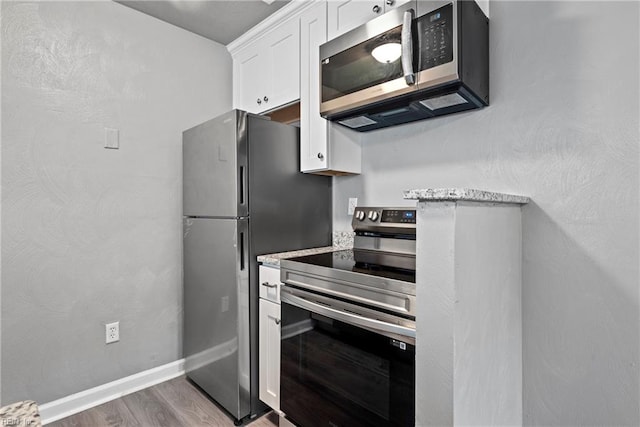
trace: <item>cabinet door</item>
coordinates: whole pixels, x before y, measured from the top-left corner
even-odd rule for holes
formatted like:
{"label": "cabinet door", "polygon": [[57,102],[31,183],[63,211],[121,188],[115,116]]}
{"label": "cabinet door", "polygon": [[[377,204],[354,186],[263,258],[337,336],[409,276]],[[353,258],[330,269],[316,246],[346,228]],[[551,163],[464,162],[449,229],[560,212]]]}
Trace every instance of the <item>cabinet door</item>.
{"label": "cabinet door", "polygon": [[298,99],[300,95],[300,52],[299,23],[298,19],[292,19],[277,28],[267,36],[265,50],[266,64],[262,64],[261,69],[267,68],[266,75],[262,80],[265,84],[263,99],[262,98],[264,110],[269,110],[289,103]]}
{"label": "cabinet door", "polygon": [[279,413],[280,410],[280,316],[281,310],[279,305],[260,298],[259,303],[259,399]]}
{"label": "cabinet door", "polygon": [[384,4],[385,2],[384,11],[387,12],[413,0],[385,0]]}
{"label": "cabinet door", "polygon": [[384,12],[384,0],[378,0],[374,1],[368,0],[328,0],[328,38],[332,39],[380,15]]}
{"label": "cabinet door", "polygon": [[326,3],[320,3],[300,16],[300,40],[301,45],[300,70],[301,77],[300,86],[300,102],[301,108],[300,115],[300,139],[301,171],[307,171],[322,170],[327,168],[327,163],[329,158],[328,145],[327,121],[320,116],[319,108],[320,104],[320,85],[319,72],[320,68],[319,55],[319,46],[327,40],[327,32]]}
{"label": "cabinet door", "polygon": [[264,53],[261,54],[262,44],[258,43],[249,47],[234,60],[234,83],[235,98],[234,107],[254,113],[258,113],[265,110],[262,99],[265,85],[264,81],[265,77],[264,73],[265,67],[262,63],[264,60]]}
{"label": "cabinet door", "polygon": [[321,2],[304,13],[300,18],[301,60],[300,69],[301,75],[300,110],[301,114],[300,129],[301,135],[300,139],[301,171],[306,172],[343,175],[350,174],[359,174],[361,169],[360,135],[355,131],[340,130],[320,116],[319,110],[320,102],[320,69],[319,46],[327,40],[327,31],[326,4]]}

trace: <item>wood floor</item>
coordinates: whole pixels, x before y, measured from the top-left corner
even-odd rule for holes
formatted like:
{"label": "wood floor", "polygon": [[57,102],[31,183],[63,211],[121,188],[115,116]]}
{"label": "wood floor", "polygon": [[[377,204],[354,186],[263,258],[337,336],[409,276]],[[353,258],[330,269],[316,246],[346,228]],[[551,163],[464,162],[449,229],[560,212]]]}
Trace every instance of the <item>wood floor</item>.
{"label": "wood floor", "polygon": [[[52,423],[47,426],[56,427],[127,427],[133,426],[144,427],[190,427],[209,426],[234,427],[233,421],[218,405],[206,397],[191,383],[184,377],[180,377],[120,398]],[[271,412],[247,424],[253,427],[271,427],[278,426],[278,415]]]}

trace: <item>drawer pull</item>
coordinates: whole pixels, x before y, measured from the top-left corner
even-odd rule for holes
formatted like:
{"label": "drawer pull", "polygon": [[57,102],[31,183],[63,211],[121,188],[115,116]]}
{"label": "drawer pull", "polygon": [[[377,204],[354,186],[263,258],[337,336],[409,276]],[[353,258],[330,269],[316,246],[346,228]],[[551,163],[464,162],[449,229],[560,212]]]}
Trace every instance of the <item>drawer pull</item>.
{"label": "drawer pull", "polygon": [[263,281],[262,286],[264,286],[268,288],[277,288],[278,285],[276,284],[271,284],[268,282],[264,282]]}

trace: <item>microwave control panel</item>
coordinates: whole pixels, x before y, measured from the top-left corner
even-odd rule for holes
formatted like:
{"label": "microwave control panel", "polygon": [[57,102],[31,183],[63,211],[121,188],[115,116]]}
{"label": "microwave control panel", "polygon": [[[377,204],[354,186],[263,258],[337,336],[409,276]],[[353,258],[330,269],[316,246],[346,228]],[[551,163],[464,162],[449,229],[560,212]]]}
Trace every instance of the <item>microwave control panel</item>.
{"label": "microwave control panel", "polygon": [[419,70],[424,70],[453,61],[453,34],[454,30],[453,11],[453,4],[447,5],[421,16],[416,20],[419,44]]}

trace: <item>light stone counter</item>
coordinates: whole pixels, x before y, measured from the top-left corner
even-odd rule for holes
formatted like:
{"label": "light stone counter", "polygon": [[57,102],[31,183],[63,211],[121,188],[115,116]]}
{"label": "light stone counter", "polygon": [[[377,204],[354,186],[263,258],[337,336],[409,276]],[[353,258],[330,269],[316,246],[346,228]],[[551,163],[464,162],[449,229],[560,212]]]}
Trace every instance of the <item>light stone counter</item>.
{"label": "light stone counter", "polygon": [[529,203],[530,199],[524,196],[492,192],[474,189],[458,188],[437,188],[433,189],[419,189],[407,190],[403,192],[403,199],[416,200],[425,202],[434,201],[464,201],[483,202],[498,203],[521,204]]}
{"label": "light stone counter", "polygon": [[269,265],[279,267],[281,259],[291,258],[318,254],[330,252],[337,250],[351,249],[353,246],[354,232],[334,232],[332,236],[333,242],[332,246],[305,249],[293,251],[278,253],[261,255],[257,257],[257,261],[265,265]]}

